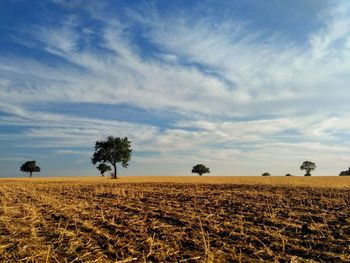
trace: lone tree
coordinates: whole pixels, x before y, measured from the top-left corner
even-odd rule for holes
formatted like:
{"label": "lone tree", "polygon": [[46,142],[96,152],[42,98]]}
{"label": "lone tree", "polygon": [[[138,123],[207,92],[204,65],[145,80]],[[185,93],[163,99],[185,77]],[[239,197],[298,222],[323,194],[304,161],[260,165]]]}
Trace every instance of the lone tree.
{"label": "lone tree", "polygon": [[266,172],[265,172],[261,175],[264,176],[271,176],[270,173]]}
{"label": "lone tree", "polygon": [[116,164],[119,163],[125,168],[128,166],[131,156],[132,152],[130,142],[127,137],[122,138],[118,137],[109,136],[103,141],[96,141],[95,146],[95,151],[92,156],[91,160],[94,165],[97,163],[110,163],[114,168],[114,174],[112,175],[112,179],[117,179],[117,171]]}
{"label": "lone tree", "polygon": [[40,172],[40,167],[36,165],[36,161],[32,160],[34,161],[28,161],[21,165],[20,169],[22,172],[26,172],[30,174],[30,178],[32,177],[32,173],[35,172]]}
{"label": "lone tree", "polygon": [[345,171],[341,171],[339,175],[340,176],[350,176],[350,166],[349,169]]}
{"label": "lone tree", "polygon": [[209,168],[202,164],[199,164],[195,165],[192,169],[192,173],[196,173],[200,175],[201,177],[201,175],[206,173],[210,173],[210,172]]}
{"label": "lone tree", "polygon": [[305,176],[311,176],[311,171],[315,170],[316,166],[315,163],[308,161],[304,161],[302,165],[300,166],[300,170],[305,170],[306,172]]}
{"label": "lone tree", "polygon": [[289,173],[288,173],[284,176],[293,176]]}
{"label": "lone tree", "polygon": [[110,171],[111,171],[111,167],[108,165],[104,163],[100,163],[97,167],[97,168],[100,172],[103,177],[104,175],[104,173]]}

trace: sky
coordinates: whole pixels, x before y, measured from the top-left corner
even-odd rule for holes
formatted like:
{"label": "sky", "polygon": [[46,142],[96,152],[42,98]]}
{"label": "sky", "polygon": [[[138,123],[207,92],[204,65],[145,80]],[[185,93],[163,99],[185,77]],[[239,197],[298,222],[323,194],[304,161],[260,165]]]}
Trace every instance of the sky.
{"label": "sky", "polygon": [[350,166],[350,2],[346,0],[237,0],[233,1],[215,0],[143,0],[90,1],[46,0],[41,1],[1,0],[0,5],[0,177],[27,176],[19,171],[22,162],[36,160],[42,171],[41,176],[97,175],[99,171],[90,163],[95,141],[111,136],[130,138],[133,152],[128,169],[119,167],[119,175],[190,175],[192,166],[200,162],[209,167],[212,175],[261,175],[264,171],[274,175],[303,175],[299,168],[302,162],[308,160],[316,163],[315,175],[336,175]]}

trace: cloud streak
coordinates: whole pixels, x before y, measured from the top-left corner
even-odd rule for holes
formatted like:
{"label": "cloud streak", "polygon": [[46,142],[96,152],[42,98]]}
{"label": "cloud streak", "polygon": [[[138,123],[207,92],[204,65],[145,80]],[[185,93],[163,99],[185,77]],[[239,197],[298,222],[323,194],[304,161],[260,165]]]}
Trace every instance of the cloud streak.
{"label": "cloud streak", "polygon": [[[182,10],[173,13],[161,12],[157,4],[128,6],[123,14],[108,12],[112,7],[100,5],[93,9],[94,2],[89,2],[83,10],[90,20],[90,25],[76,12],[78,7],[65,1],[53,1],[56,5],[71,11],[74,15],[59,14],[63,22],[52,24],[38,24],[26,25],[27,33],[22,29],[16,40],[16,44],[28,49],[28,56],[13,51],[0,54],[0,128],[15,129],[15,133],[1,132],[0,141],[19,149],[40,147],[59,155],[77,155],[84,159],[95,141],[109,135],[127,136],[133,141],[136,153],[141,153],[135,158],[141,163],[186,164],[203,160],[214,165],[221,174],[231,174],[230,164],[238,168],[234,172],[245,174],[255,174],[259,167],[272,166],[275,161],[282,163],[275,170],[282,173],[287,157],[295,163],[303,159],[334,160],[333,164],[322,169],[327,172],[334,172],[337,166],[346,165],[347,143],[344,139],[348,138],[349,108],[347,100],[350,64],[350,4],[341,0],[332,8],[318,14],[323,20],[322,25],[296,40],[274,28],[258,27],[240,17],[212,14],[203,4],[195,7],[205,15],[191,15]],[[60,103],[73,108],[78,104],[112,106],[141,108],[150,118],[170,112],[173,119],[159,122],[133,121],[125,114],[119,121],[110,117],[119,113],[111,111],[103,115],[92,117],[78,111],[68,114],[63,107],[52,107]],[[135,172],[144,172],[139,165]],[[44,104],[45,110],[36,107]],[[14,143],[19,137],[23,139]]]}

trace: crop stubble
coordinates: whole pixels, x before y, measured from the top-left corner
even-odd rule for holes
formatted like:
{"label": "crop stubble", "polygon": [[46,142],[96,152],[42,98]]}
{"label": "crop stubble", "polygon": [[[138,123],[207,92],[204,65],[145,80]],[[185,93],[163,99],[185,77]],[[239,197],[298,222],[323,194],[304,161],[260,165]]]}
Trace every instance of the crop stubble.
{"label": "crop stubble", "polygon": [[316,262],[339,262],[350,261],[350,189],[346,187],[319,187],[265,184],[215,184],[160,182],[124,183],[120,178],[117,184],[103,178],[99,181],[71,182],[26,181],[6,180],[0,181],[0,262],[158,262],[250,262],[261,261],[294,262],[309,260]]}

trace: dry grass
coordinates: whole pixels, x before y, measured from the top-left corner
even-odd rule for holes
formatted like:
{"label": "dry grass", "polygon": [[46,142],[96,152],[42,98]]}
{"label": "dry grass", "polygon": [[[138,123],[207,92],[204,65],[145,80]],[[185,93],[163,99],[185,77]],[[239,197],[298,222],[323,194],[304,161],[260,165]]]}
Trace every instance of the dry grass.
{"label": "dry grass", "polygon": [[277,186],[282,185],[301,186],[322,187],[350,187],[350,176],[313,176],[309,177],[301,176],[293,176],[289,177],[283,176],[271,176],[267,177],[257,176],[181,176],[126,176],[118,177],[118,180],[110,180],[110,177],[90,176],[86,177],[72,176],[70,177],[60,177],[38,178],[34,177],[30,179],[28,178],[0,178],[0,182],[23,182],[28,183],[28,182],[45,184],[60,183],[75,183],[79,184],[100,183],[124,184],[127,183],[177,183],[200,184],[252,184],[275,185]]}
{"label": "dry grass", "polygon": [[350,178],[342,177],[271,177],[267,178],[257,177],[127,177],[116,180],[95,178],[0,179],[0,262],[202,262],[255,262],[259,261],[282,262],[335,262],[350,261]]}

